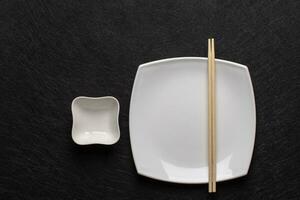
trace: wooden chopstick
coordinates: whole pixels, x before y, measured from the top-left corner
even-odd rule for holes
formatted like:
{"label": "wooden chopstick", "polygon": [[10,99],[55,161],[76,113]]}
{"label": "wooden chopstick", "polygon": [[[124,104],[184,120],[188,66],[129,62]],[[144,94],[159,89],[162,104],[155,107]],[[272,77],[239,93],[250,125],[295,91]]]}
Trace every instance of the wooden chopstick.
{"label": "wooden chopstick", "polygon": [[209,170],[208,174],[209,180],[209,193],[214,192],[216,192],[216,127],[216,121],[215,116],[216,108],[215,103],[216,105],[215,94],[215,70],[216,72],[215,65],[215,54],[214,39],[209,39],[208,42],[208,128],[209,132],[208,137],[208,164]]}
{"label": "wooden chopstick", "polygon": [[211,39],[208,39],[208,185],[208,191],[211,192],[212,192],[212,154],[211,143],[212,139],[211,128],[211,91],[212,93],[211,88]]}

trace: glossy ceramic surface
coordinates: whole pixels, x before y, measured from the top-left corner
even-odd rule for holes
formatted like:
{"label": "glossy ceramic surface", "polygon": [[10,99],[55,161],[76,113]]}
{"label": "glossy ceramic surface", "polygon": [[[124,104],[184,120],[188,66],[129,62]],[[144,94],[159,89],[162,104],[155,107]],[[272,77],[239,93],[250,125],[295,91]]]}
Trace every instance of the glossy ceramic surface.
{"label": "glossy ceramic surface", "polygon": [[[170,182],[183,183],[208,183],[207,137],[208,133],[208,114],[207,103],[208,96],[207,81],[207,58],[191,57],[183,57],[156,61],[144,64],[139,67],[135,78],[130,107],[130,138],[135,164],[139,174],[156,179]],[[217,181],[221,181],[236,178],[247,174],[251,160],[255,138],[256,116],[254,96],[250,75],[247,67],[239,64],[216,59],[216,83],[217,157]]]}
{"label": "glossy ceramic surface", "polygon": [[119,104],[117,99],[113,97],[108,96],[106,97],[100,97],[96,98],[90,97],[78,97],[74,99],[71,106],[73,118],[72,137],[74,142],[80,145],[95,144],[101,144],[110,145],[115,143],[120,139],[120,134],[118,122],[119,108]]}

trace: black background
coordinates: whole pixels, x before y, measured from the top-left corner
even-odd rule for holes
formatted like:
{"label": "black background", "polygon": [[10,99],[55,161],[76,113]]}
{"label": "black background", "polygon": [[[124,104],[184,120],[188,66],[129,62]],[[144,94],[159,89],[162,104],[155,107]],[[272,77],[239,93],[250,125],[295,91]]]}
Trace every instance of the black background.
{"label": "black background", "polygon": [[[300,199],[299,165],[300,161],[299,128],[299,100],[296,89],[299,85],[299,24],[300,2],[295,0],[287,1],[254,0],[250,1],[212,0],[203,1],[195,0],[186,1],[170,0],[137,1],[129,0],[103,1],[87,0],[26,1],[0,0],[0,64],[1,68],[0,81],[0,199],[181,199]],[[207,56],[207,38],[213,36],[216,40],[216,57],[244,64],[248,66],[252,79],[255,93],[257,110],[257,129],[254,153],[248,176],[218,184],[218,191],[216,195],[208,195],[206,185],[187,185],[166,183],[153,180],[137,175],[131,154],[128,123],[129,104],[132,86],[138,65],[147,62],[160,59],[185,56]],[[109,147],[98,145],[80,147],[74,144],[71,138],[72,118],[70,108],[71,101],[78,95],[95,96],[113,95],[119,99],[121,106],[120,118],[121,138],[117,144]]]}

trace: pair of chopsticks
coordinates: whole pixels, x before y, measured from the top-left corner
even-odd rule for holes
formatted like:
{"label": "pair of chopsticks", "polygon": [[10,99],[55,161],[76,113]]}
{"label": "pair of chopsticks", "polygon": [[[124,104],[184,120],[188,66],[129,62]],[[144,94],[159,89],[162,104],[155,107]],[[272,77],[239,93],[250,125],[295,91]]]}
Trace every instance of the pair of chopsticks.
{"label": "pair of chopsticks", "polygon": [[209,190],[208,188],[209,193],[213,193],[216,192],[216,108],[215,85],[216,77],[215,56],[215,50],[214,39],[208,39],[208,132],[209,130],[208,137],[208,164]]}

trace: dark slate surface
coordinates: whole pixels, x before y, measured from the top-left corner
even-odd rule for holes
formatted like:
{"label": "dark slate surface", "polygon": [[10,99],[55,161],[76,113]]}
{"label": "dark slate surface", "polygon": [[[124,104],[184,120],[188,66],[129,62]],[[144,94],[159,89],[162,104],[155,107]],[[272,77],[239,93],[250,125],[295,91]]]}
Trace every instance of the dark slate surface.
{"label": "dark slate surface", "polygon": [[[181,199],[300,199],[299,167],[300,162],[299,127],[299,94],[296,90],[299,85],[299,24],[300,2],[295,0],[285,1],[281,0],[223,1],[209,0],[205,1],[193,0],[188,1],[166,0],[141,1],[125,0],[110,1],[46,0],[32,1],[0,0],[0,95],[0,199],[156,199]],[[210,35],[216,37],[217,57],[247,65],[251,74],[255,92],[257,111],[257,133],[254,154],[249,174],[242,178],[218,184],[218,193],[212,196],[207,194],[207,185],[187,185],[173,184],[156,181],[137,175],[131,154],[128,125],[129,104],[132,86],[138,65],[146,62],[165,58],[185,56],[207,56],[207,39]],[[70,136],[72,123],[70,105],[73,98],[80,95],[95,96],[114,95],[120,100],[121,106],[120,120],[121,140],[112,147],[96,146],[81,147],[74,144]]]}

